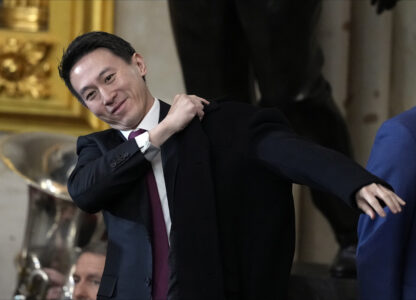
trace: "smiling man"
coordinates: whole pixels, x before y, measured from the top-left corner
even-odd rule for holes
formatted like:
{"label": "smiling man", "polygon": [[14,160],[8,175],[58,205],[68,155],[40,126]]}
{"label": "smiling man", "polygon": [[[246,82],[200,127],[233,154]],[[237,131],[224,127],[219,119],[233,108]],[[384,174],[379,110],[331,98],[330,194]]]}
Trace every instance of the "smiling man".
{"label": "smiling man", "polygon": [[[79,95],[84,99],[87,106],[94,114],[115,129],[126,130],[136,127],[138,123],[146,114],[150,109],[153,104],[154,100],[150,94],[149,90],[145,88],[145,83],[142,78],[146,72],[146,68],[140,54],[134,53],[130,59],[137,65],[137,68],[128,68],[122,58],[113,55],[111,51],[101,48],[82,58],[75,64],[71,73],[71,81],[73,86],[79,91]],[[121,69],[120,66],[126,66]],[[131,101],[137,99],[139,101]]]}
{"label": "smiling man", "polygon": [[385,183],[342,155],[304,140],[296,136],[278,111],[274,109],[257,109],[249,105],[227,101],[211,102],[195,96],[177,95],[171,106],[152,96],[144,80],[147,70],[142,57],[124,39],[104,32],[90,32],[76,38],[64,53],[59,70],[61,76],[72,93],[95,115],[110,125],[111,129],[79,137],[77,144],[78,162],[68,181],[68,190],[76,204],[85,211],[92,213],[102,210],[108,233],[108,249],[104,272],[98,293],[98,299],[154,299],[206,300],[286,299],[288,280],[294,252],[294,214],[292,192],[292,182],[306,184],[336,195],[352,206],[361,209],[373,218],[376,214],[385,215],[378,199],[388,205],[393,212],[399,212],[404,202],[386,187]]}

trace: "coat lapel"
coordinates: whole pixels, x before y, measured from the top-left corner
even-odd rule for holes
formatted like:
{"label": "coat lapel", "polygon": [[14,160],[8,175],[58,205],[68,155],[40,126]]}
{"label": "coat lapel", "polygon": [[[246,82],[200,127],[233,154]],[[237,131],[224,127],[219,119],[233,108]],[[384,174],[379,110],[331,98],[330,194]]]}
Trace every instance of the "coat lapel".
{"label": "coat lapel", "polygon": [[[178,136],[174,135],[166,141],[161,147],[161,151],[162,163],[164,174],[166,188],[169,206],[169,209],[172,213],[174,199],[175,185],[178,163],[178,142],[177,137]],[[165,118],[171,106],[162,101],[160,101],[160,114],[159,123]],[[172,222],[174,217],[171,212],[171,216]]]}

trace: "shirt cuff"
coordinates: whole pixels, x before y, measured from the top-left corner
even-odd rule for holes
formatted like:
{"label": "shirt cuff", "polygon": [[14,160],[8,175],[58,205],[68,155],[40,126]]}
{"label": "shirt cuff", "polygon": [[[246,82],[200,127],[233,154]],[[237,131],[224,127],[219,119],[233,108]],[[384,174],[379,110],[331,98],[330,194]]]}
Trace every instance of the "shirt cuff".
{"label": "shirt cuff", "polygon": [[152,161],[159,152],[161,150],[151,144],[149,134],[148,132],[143,132],[145,133],[138,135],[140,136],[135,137],[135,140],[140,150],[145,157],[148,161]]}

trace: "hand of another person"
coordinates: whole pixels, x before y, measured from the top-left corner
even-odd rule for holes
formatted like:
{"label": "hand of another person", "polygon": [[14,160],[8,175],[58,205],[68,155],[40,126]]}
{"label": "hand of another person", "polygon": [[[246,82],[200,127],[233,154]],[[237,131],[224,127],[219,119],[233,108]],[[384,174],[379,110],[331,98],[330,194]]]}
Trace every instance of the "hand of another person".
{"label": "hand of another person", "polygon": [[375,5],[377,10],[377,13],[380,14],[385,10],[392,9],[395,5],[398,0],[371,0],[371,5]]}
{"label": "hand of another person", "polygon": [[48,286],[47,294],[45,299],[48,300],[57,300],[62,298],[63,290],[64,289],[62,289],[65,284],[65,277],[63,274],[56,270],[51,268],[44,268],[43,270],[48,276],[49,281]]}
{"label": "hand of another person", "polygon": [[201,121],[204,115],[204,104],[210,104],[207,100],[201,98],[194,95],[177,94],[174,99],[170,109],[167,115],[161,123],[156,127],[149,132],[150,140],[154,146],[158,147],[162,144],[171,136],[177,132],[183,130],[190,122],[197,115]]}
{"label": "hand of another person", "polygon": [[375,212],[382,217],[385,217],[386,215],[380,203],[381,200],[388,206],[392,213],[396,213],[401,212],[401,206],[405,205],[405,202],[392,191],[385,187],[379,184],[373,183],[361,188],[355,195],[357,206],[372,219],[376,217]]}

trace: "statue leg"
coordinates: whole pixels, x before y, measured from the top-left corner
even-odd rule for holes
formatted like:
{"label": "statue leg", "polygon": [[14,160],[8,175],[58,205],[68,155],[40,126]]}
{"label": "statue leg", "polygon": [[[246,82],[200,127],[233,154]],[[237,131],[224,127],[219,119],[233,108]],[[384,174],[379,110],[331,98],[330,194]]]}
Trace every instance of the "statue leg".
{"label": "statue leg", "polygon": [[[330,86],[321,74],[323,59],[322,53],[316,41],[315,31],[319,16],[321,5],[321,0],[304,0],[301,5],[290,0],[271,1],[249,0],[237,1],[241,20],[250,48],[255,76],[258,82],[261,96],[260,105],[278,107],[284,112],[298,133],[324,146],[343,153],[348,156],[352,157],[352,149],[346,124],[332,98]],[[358,213],[333,196],[312,189],[312,197],[315,205],[324,215],[331,225],[341,249],[332,267],[332,274],[339,277],[350,277],[356,275],[354,247],[357,241],[356,232]]]}
{"label": "statue leg", "polygon": [[253,78],[249,58],[248,47],[244,38],[242,29],[232,1],[221,0],[217,1],[213,0],[169,0],[169,7],[173,31],[185,82],[187,93],[193,94],[210,99],[215,99],[227,97],[237,101],[250,102],[254,99],[254,89]]}

